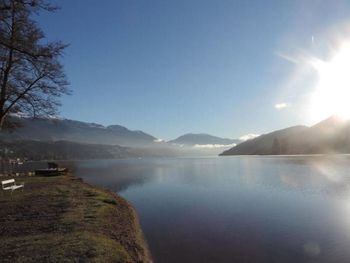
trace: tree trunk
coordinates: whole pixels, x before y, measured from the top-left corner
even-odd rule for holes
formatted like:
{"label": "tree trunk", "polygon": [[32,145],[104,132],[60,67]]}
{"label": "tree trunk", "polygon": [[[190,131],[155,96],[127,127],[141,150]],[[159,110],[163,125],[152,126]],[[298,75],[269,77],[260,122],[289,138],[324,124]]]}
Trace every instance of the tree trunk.
{"label": "tree trunk", "polygon": [[12,8],[11,27],[11,47],[9,51],[6,68],[5,69],[2,75],[3,75],[1,80],[2,82],[0,88],[1,88],[0,93],[0,132],[2,129],[3,131],[6,114],[5,109],[5,104],[7,92],[7,88],[9,76],[11,70],[13,65],[13,59],[14,47],[13,49],[14,41],[14,33],[15,13],[15,7],[13,3],[12,4]]}
{"label": "tree trunk", "polygon": [[4,126],[5,118],[5,114],[4,116],[1,112],[0,114],[0,132],[3,130]]}

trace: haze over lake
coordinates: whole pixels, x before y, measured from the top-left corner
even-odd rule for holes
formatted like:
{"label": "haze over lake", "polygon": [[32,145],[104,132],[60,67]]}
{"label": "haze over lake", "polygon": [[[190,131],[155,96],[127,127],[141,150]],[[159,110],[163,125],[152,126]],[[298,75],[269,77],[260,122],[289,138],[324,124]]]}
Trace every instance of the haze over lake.
{"label": "haze over lake", "polygon": [[121,194],[136,208],[147,240],[156,262],[350,262],[350,256],[350,165],[350,157],[346,155],[332,156],[226,157],[142,159],[86,161],[76,162],[76,174],[88,182],[103,186]]}

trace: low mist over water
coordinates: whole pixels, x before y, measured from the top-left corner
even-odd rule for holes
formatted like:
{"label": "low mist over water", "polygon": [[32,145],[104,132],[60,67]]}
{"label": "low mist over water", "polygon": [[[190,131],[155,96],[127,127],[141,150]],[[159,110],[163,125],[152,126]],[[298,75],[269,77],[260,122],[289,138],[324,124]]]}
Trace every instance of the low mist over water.
{"label": "low mist over water", "polygon": [[129,201],[137,210],[147,240],[156,262],[350,262],[350,157],[345,155],[333,156],[229,157],[115,160],[88,161],[76,162],[75,173],[86,181],[106,187],[119,193]]}

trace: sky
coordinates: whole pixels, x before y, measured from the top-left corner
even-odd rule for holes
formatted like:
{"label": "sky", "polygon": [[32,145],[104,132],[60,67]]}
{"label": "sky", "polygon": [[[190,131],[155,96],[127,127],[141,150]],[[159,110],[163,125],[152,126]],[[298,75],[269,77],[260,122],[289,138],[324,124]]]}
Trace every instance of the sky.
{"label": "sky", "polygon": [[[345,33],[350,16],[350,1],[288,0],[265,1],[241,0],[172,0],[58,0],[52,1],[62,8],[55,13],[43,13],[36,18],[50,41],[60,40],[69,44],[62,59],[73,94],[62,98],[61,117],[106,125],[119,124],[134,130],[142,130],[159,138],[169,140],[186,133],[206,133],[223,137],[236,138],[249,133],[260,134],[298,124],[310,125],[321,120],[309,115],[310,100],[315,88],[317,73],[308,67],[305,58],[329,59],[334,43],[335,35]],[[338,28],[345,29],[339,33]]]}

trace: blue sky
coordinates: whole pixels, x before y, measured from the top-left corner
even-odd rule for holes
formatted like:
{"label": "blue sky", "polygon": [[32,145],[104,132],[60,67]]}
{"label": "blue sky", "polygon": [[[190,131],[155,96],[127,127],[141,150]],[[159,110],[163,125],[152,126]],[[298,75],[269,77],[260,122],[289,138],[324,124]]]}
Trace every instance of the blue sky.
{"label": "blue sky", "polygon": [[[323,39],[325,31],[350,18],[350,1],[288,1],[178,0],[174,1],[162,0],[58,0],[54,2],[63,8],[56,14],[40,14],[39,21],[49,40],[61,40],[70,44],[62,61],[71,84],[72,96],[62,98],[61,116],[72,119],[100,123],[105,125],[120,124],[132,129],[140,129],[162,139],[170,139],[189,132],[202,132],[224,137],[235,138],[247,133],[263,133],[297,124],[312,124],[303,111],[306,107],[304,97],[310,92],[302,81],[290,83],[291,74],[296,71],[295,64],[290,62],[289,55],[303,49],[321,56],[328,39]],[[280,109],[276,109],[275,104],[280,104]]]}

